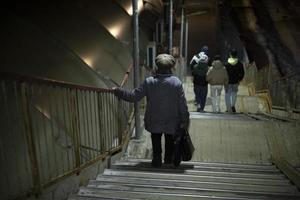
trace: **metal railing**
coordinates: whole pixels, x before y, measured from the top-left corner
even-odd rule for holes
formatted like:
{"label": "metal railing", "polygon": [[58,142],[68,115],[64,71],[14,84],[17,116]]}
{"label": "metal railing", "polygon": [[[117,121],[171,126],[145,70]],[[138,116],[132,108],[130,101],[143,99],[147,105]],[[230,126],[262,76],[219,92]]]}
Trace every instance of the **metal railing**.
{"label": "metal railing", "polygon": [[274,106],[283,107],[287,109],[288,110],[299,110],[300,108],[300,74],[294,73],[278,79],[273,81],[270,87],[272,98],[273,104]]}
{"label": "metal railing", "polygon": [[299,110],[300,104],[300,74],[294,73],[274,80],[271,76],[272,72],[269,66],[267,66],[259,70],[256,67],[255,62],[246,66],[246,70],[245,79],[248,84],[252,85],[255,89],[256,93],[266,92],[271,98],[272,106],[281,107],[290,110]]}
{"label": "metal railing", "polygon": [[[299,84],[300,82],[300,76],[296,73],[285,76],[275,80],[272,80],[270,67],[265,67],[261,70],[257,70],[255,63],[251,65],[246,66],[246,72],[244,81],[248,84],[250,90],[250,94],[255,95],[253,94],[259,95],[259,93],[265,94],[266,100],[271,107],[270,110],[275,107],[280,108],[284,108],[285,111],[295,111],[299,110],[300,102],[299,98],[300,90]],[[284,152],[286,151],[285,147],[281,143],[282,138],[278,137],[275,132],[267,131],[266,135],[269,145],[271,155],[271,159],[274,164],[295,184],[298,189],[300,188],[300,174],[295,165],[292,165],[289,158]]]}
{"label": "metal railing", "polygon": [[176,62],[174,72],[175,75],[183,82],[185,81],[186,69],[187,71],[186,64],[187,66],[186,61],[186,59],[182,57],[183,58],[176,58]]}
{"label": "metal railing", "polygon": [[[1,199],[13,199],[23,195],[38,194],[44,188],[68,176],[78,173],[83,169],[121,149],[128,129],[128,123],[132,117],[132,106],[128,103],[117,99],[110,89],[102,89],[45,79],[1,73],[0,78],[0,123],[1,127],[0,142],[0,157],[1,161],[0,180],[1,185],[0,189]],[[125,77],[122,83],[124,85],[128,77]]]}

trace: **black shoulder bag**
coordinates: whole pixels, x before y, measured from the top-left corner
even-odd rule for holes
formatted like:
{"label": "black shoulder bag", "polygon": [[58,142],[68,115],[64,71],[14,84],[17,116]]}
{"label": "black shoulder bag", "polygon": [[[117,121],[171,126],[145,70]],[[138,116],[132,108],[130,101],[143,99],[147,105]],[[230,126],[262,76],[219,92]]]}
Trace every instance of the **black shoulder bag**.
{"label": "black shoulder bag", "polygon": [[179,166],[181,161],[189,161],[191,160],[195,149],[189,134],[188,131],[188,130],[182,128],[178,129],[178,130],[174,139],[174,159],[173,161],[175,166]]}

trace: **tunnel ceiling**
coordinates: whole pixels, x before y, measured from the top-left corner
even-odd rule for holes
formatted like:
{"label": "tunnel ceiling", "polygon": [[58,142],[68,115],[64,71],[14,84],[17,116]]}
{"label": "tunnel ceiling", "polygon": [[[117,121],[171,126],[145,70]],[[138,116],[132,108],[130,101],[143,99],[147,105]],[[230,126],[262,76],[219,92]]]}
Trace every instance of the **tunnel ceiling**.
{"label": "tunnel ceiling", "polygon": [[210,13],[209,14],[214,12],[216,5],[216,0],[200,0],[202,1],[196,0],[186,0],[184,3],[184,7],[186,11],[186,14],[191,16],[192,15],[197,15],[206,14]]}
{"label": "tunnel ceiling", "polygon": [[200,50],[202,45],[208,45],[210,49],[210,54],[213,55],[216,51],[216,43],[215,39],[216,37],[216,22],[217,0],[200,0],[202,1],[196,0],[184,0],[180,1],[177,1],[176,8],[176,12],[178,16],[181,12],[182,4],[185,11],[187,17],[188,25],[188,60],[190,60],[192,56]]}
{"label": "tunnel ceiling", "polygon": [[[217,4],[217,0],[179,0],[175,0],[174,3],[175,14],[176,12],[178,16],[179,15],[181,14],[181,8],[184,7],[187,15],[197,15],[214,13],[216,9]],[[168,4],[169,0],[168,0],[163,1]]]}
{"label": "tunnel ceiling", "polygon": [[[282,74],[290,73],[296,69],[300,62],[299,54],[300,50],[299,45],[299,25],[300,1],[294,0],[265,0],[261,1],[257,0],[193,0],[177,0],[176,3],[176,10],[177,16],[180,16],[182,5],[184,6],[188,18],[189,28],[189,49],[188,56],[191,57],[202,45],[208,41],[208,45],[215,49],[210,53],[219,53],[230,46],[240,48],[236,41],[243,42],[250,57],[251,61],[256,61],[259,67],[268,65],[268,59],[263,45],[273,52],[276,64],[280,66],[285,66],[291,70],[284,69]],[[244,26],[245,21],[247,21],[260,29],[261,35],[265,37],[267,45],[256,41],[255,37],[260,37],[247,30],[239,27]],[[253,10],[254,15],[257,20],[249,19],[249,10]],[[222,44],[225,40],[230,43],[227,47],[219,49]],[[224,11],[229,18],[220,13],[220,7],[225,7]],[[226,36],[218,28],[225,28],[228,33]],[[234,27],[228,29],[229,24]],[[237,15],[232,15],[235,13],[240,13]],[[228,36],[232,38],[223,38]]]}

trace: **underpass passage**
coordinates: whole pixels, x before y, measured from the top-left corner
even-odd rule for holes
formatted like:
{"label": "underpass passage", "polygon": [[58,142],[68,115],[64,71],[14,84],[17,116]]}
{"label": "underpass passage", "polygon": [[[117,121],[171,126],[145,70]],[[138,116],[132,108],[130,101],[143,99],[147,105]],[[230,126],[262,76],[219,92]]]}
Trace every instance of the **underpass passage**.
{"label": "underpass passage", "polygon": [[[1,61],[0,98],[0,142],[1,178],[0,199],[48,199],[62,200],[100,172],[98,177],[71,199],[263,199],[299,199],[300,140],[299,121],[300,111],[292,112],[299,109],[300,80],[299,71],[299,1],[293,0],[281,1],[259,0],[173,0],[174,8],[169,0],[138,0],[139,37],[132,37],[134,13],[129,0],[111,1],[58,0],[41,2],[31,0],[26,2],[11,1],[4,5],[1,21]],[[131,106],[119,101],[108,88],[118,86],[125,73],[129,81],[125,88],[132,88],[135,77],[128,69],[138,60],[142,70],[141,77],[149,76],[148,68],[155,68],[153,60],[158,52],[171,52],[177,60],[174,74],[183,80],[191,118],[190,131],[196,150],[192,162],[183,163],[177,170],[171,167],[151,168],[149,162],[152,152],[150,134],[145,131],[140,139],[131,139],[127,147],[127,141],[133,136]],[[219,53],[225,62],[230,48],[235,47],[246,70],[245,79],[240,83],[235,114],[226,113],[224,89],[221,98],[221,114],[212,114],[211,99],[208,95],[205,113],[197,113],[194,103],[193,85],[190,77],[183,77],[189,69],[187,65],[194,54],[198,53],[202,45],[209,45],[209,58]],[[4,75],[8,72],[31,76],[30,80],[12,79]],[[133,41],[139,41],[140,58],[132,58]],[[274,105],[282,108],[280,116],[275,115]],[[114,163],[112,157],[123,155],[121,162]],[[45,80],[37,82],[33,84],[32,78]]]}

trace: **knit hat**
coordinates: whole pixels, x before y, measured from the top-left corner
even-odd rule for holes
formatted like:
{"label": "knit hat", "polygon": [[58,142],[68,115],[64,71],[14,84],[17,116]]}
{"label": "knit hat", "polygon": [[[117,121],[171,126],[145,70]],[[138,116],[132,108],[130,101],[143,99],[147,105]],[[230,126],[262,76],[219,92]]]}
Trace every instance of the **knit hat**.
{"label": "knit hat", "polygon": [[168,54],[160,54],[156,57],[155,61],[156,65],[157,65],[158,69],[171,69],[175,64],[175,60],[173,56]]}

